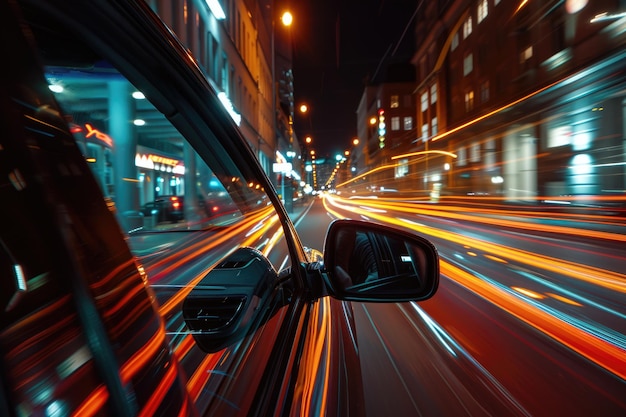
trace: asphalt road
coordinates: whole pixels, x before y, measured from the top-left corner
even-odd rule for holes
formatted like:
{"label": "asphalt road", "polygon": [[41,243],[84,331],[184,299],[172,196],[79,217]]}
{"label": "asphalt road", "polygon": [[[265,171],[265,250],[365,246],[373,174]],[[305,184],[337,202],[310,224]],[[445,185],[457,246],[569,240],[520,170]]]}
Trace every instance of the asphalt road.
{"label": "asphalt road", "polygon": [[626,416],[626,277],[623,270],[626,260],[625,230],[620,219],[552,215],[517,211],[495,211],[400,202],[386,203],[379,200],[347,200],[318,198],[303,217],[296,218],[296,227],[305,245],[321,249],[327,226],[333,218],[346,217],[366,219],[410,229],[432,240],[441,255],[441,280],[438,294],[423,303],[383,304],[353,304],[368,413],[372,416],[454,416],[469,415],[590,416]]}

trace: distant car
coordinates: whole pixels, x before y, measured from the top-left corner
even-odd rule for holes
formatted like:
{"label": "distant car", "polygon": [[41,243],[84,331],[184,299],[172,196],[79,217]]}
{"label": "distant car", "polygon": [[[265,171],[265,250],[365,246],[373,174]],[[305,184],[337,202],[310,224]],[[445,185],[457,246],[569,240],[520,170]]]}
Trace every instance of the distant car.
{"label": "distant car", "polygon": [[184,216],[184,196],[165,195],[157,197],[154,201],[146,203],[142,206],[141,211],[144,216],[156,216],[157,223],[166,221],[173,222],[178,222],[183,220]]}
{"label": "distant car", "polygon": [[[149,7],[158,3],[140,0],[0,0],[0,55],[4,57],[0,93],[0,197],[0,215],[0,416],[209,416],[362,415],[366,414],[351,304],[343,301],[397,302],[426,300],[434,294],[440,281],[437,250],[425,238],[368,222],[341,220],[328,227],[324,256],[304,248],[293,224],[255,154],[195,60]],[[386,262],[374,285],[349,282],[355,234],[370,233],[386,246],[403,250],[374,254]],[[179,222],[175,227],[146,230],[138,225],[141,196],[150,196],[163,184],[181,185],[187,198],[167,195],[141,209]],[[224,193],[217,202],[193,198],[216,177],[221,181]],[[206,216],[204,209],[215,206],[229,216]],[[80,126],[88,126],[89,135],[73,135]],[[144,124],[132,123],[139,116]]]}

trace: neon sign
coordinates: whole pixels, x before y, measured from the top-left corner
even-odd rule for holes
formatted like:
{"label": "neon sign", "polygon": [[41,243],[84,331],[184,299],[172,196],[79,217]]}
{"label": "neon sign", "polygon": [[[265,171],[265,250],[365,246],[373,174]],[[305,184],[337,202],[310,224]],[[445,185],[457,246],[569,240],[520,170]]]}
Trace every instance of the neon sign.
{"label": "neon sign", "polygon": [[179,160],[158,155],[150,154],[141,154],[137,153],[135,156],[135,164],[137,167],[168,172],[181,175],[184,175],[185,171],[185,167]]}
{"label": "neon sign", "polygon": [[85,127],[87,131],[86,138],[93,138],[97,139],[105,144],[110,147],[113,147],[113,142],[112,138],[108,135],[94,128],[89,124],[87,123]]}

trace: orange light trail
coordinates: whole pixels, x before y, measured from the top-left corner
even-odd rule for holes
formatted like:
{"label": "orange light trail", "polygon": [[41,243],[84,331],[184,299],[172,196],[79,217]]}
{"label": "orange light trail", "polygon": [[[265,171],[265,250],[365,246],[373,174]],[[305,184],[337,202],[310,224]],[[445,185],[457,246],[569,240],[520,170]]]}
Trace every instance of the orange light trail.
{"label": "orange light trail", "polygon": [[[331,340],[329,310],[330,312],[330,302],[328,297],[324,297],[312,306],[311,313],[311,317],[307,342],[303,350],[302,359],[304,372],[300,372],[300,377],[297,383],[296,389],[301,391],[300,414],[302,416],[316,415],[310,408],[314,403],[313,398],[315,394],[316,387],[323,390],[319,406],[321,410],[326,410],[327,393],[330,365],[330,356],[328,350]],[[324,370],[323,381],[321,385],[317,381],[321,367]],[[320,367],[322,361],[324,365]]]}
{"label": "orange light trail", "polygon": [[[475,276],[443,260],[440,260],[441,273],[475,293],[546,334],[621,378],[626,379],[626,351],[613,344],[574,326]],[[565,275],[619,292],[626,293],[626,276],[622,274],[528,252],[467,237],[463,235],[416,224],[382,214],[372,212],[356,206],[348,208],[351,212],[370,217],[378,221],[417,231],[425,235],[433,236],[488,253],[497,254],[499,259],[506,259]],[[336,204],[335,198],[327,197],[323,203]]]}
{"label": "orange light trail", "polygon": [[219,361],[225,350],[211,354],[207,354],[203,360],[198,366],[192,376],[188,380],[187,385],[187,389],[192,399],[196,401],[202,391],[202,389],[208,381],[211,375],[211,371]]}
{"label": "orange light trail", "polygon": [[177,370],[178,364],[175,362],[170,364],[169,368],[167,369],[166,373],[160,381],[157,387],[146,402],[145,405],[138,415],[140,417],[146,417],[155,415],[155,414],[172,385],[175,381],[178,374]]}
{"label": "orange light trail", "polygon": [[607,370],[623,379],[626,379],[626,351],[578,328],[544,311],[529,304],[509,293],[492,285],[457,267],[445,261],[440,261],[441,274],[447,276],[526,323],[549,336]]}
{"label": "orange light trail", "polygon": [[451,152],[444,151],[438,150],[430,150],[426,151],[420,151],[404,154],[393,156],[390,158],[393,160],[397,159],[406,158],[413,156],[432,154],[439,154],[452,157],[453,158],[457,158],[457,155]]}
{"label": "orange light trail", "polygon": [[[459,207],[452,207],[432,209],[422,208],[418,208],[415,203],[404,203],[374,201],[370,199],[365,200],[352,200],[343,202],[352,205],[363,204],[367,204],[367,206],[421,215],[440,217],[506,227],[527,229],[530,225],[526,222],[488,217],[482,217],[459,213]],[[582,229],[560,226],[536,224],[532,224],[533,231],[540,231],[552,233],[596,238],[622,242],[626,242],[626,234],[622,234]],[[463,207],[462,210],[468,212],[485,213],[484,210],[468,208]],[[500,211],[493,214],[507,215],[512,213],[504,211]],[[350,207],[337,205],[348,210],[354,210]]]}
{"label": "orange light trail", "polygon": [[83,403],[78,406],[71,415],[77,417],[86,417],[95,415],[101,410],[104,405],[108,401],[109,395],[107,388],[103,385],[100,385],[97,389],[90,394]]}
{"label": "orange light trail", "polygon": [[[426,235],[433,236],[488,253],[501,259],[507,259],[557,273],[566,275],[579,280],[620,292],[626,293],[626,275],[590,266],[533,253],[517,249],[513,249],[506,246],[471,238],[461,234],[446,231],[424,225],[418,225],[404,220],[372,212],[355,206],[349,208],[349,210],[380,221],[416,231]],[[607,234],[622,242],[626,236],[614,234]],[[484,218],[484,222],[491,224],[500,224],[497,222],[492,222]],[[334,203],[334,198],[328,197],[330,203]]]}
{"label": "orange light trail", "polygon": [[474,119],[448,131],[442,133],[438,135],[431,138],[430,141],[434,142],[450,135],[475,124],[498,113],[510,108],[535,96],[563,82],[563,80],[558,80],[535,91],[529,94],[503,106]]}
{"label": "orange light trail", "polygon": [[123,384],[128,384],[137,373],[147,364],[152,361],[165,342],[165,330],[161,321],[159,330],[155,332],[151,339],[141,348],[136,351],[120,368],[120,374]]}

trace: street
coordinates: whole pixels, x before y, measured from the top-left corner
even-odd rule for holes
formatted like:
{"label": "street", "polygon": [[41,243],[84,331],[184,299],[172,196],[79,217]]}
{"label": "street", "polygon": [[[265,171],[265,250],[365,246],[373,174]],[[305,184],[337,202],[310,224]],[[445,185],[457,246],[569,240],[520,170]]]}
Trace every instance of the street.
{"label": "street", "polygon": [[396,304],[353,304],[368,415],[521,415],[544,416],[567,415],[621,415],[626,407],[626,326],[623,298],[626,291],[626,277],[620,269],[626,259],[624,248],[624,227],[619,218],[567,215],[560,213],[528,213],[484,210],[418,203],[347,199],[327,195],[324,199],[317,199],[308,211],[295,222],[304,245],[321,249],[326,228],[333,218],[347,217],[365,219],[410,229],[430,239],[438,248],[441,259],[441,279],[438,293],[427,302]]}

